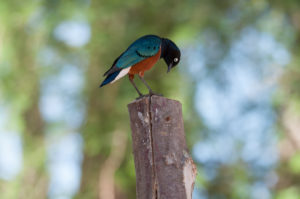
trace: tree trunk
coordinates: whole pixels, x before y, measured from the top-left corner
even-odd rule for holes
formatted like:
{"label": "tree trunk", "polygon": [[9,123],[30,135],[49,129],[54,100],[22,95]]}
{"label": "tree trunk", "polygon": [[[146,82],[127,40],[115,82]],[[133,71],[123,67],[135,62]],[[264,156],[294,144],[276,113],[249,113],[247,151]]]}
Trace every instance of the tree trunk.
{"label": "tree trunk", "polygon": [[144,97],[135,101],[128,105],[130,116],[132,132],[133,151],[135,164],[136,178],[137,199],[191,199],[197,170],[195,165],[187,150],[183,123],[181,106],[180,102],[157,96]]}

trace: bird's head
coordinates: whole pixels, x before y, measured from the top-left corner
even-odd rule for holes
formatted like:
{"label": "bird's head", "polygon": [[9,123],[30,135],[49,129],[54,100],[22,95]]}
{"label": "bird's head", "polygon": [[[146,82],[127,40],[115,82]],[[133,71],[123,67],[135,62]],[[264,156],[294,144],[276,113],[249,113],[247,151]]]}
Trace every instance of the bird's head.
{"label": "bird's head", "polygon": [[180,60],[181,54],[179,49],[176,45],[175,43],[168,39],[164,38],[162,38],[161,53],[161,58],[163,58],[166,63],[168,67],[167,73],[168,72],[180,62]]}

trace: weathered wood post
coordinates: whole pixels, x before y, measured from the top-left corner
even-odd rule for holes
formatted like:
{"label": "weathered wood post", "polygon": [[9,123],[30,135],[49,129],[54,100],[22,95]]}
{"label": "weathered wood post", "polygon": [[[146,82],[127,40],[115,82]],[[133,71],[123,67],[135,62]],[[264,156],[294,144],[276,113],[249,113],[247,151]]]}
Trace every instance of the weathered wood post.
{"label": "weathered wood post", "polygon": [[134,156],[136,175],[136,179],[137,199],[191,199],[197,170],[195,165],[187,150],[182,115],[181,104],[177,101],[154,95],[150,97],[144,97],[133,102],[128,105],[130,117],[132,133],[133,152]]}

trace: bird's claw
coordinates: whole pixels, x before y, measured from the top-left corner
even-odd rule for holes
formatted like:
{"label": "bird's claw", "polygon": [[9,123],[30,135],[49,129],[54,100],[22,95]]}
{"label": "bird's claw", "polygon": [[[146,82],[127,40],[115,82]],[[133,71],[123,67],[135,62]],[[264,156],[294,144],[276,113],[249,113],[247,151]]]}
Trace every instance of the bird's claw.
{"label": "bird's claw", "polygon": [[155,95],[160,96],[164,96],[161,94],[155,93],[151,90],[150,90],[148,95],[151,96]]}
{"label": "bird's claw", "polygon": [[136,98],[136,100],[140,99],[148,95],[138,95],[140,96]]}
{"label": "bird's claw", "polygon": [[153,96],[154,95],[163,97],[163,95],[161,94],[156,93],[152,93],[148,95]]}
{"label": "bird's claw", "polygon": [[148,94],[144,95],[140,94],[142,95],[138,95],[140,96],[136,98],[136,100],[140,99],[144,97],[150,97],[154,95],[159,96],[164,96],[161,94],[155,93],[152,91],[151,90]]}

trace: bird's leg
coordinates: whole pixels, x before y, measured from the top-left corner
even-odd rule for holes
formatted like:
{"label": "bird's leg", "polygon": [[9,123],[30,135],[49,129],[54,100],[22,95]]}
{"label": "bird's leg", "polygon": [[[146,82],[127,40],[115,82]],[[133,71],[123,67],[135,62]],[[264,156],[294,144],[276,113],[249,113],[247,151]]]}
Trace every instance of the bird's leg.
{"label": "bird's leg", "polygon": [[134,87],[135,88],[139,95],[139,97],[142,97],[143,95],[138,89],[133,80],[134,76],[135,75],[129,75],[129,79],[131,83]]}
{"label": "bird's leg", "polygon": [[158,95],[162,96],[163,95],[154,93],[150,87],[146,82],[143,77],[143,75],[139,75],[139,77],[148,89],[149,90],[149,94],[150,96],[153,95]]}
{"label": "bird's leg", "polygon": [[147,84],[143,77],[139,75],[139,77],[147,88],[148,88],[149,92],[149,94],[152,94],[153,92],[149,85]]}

